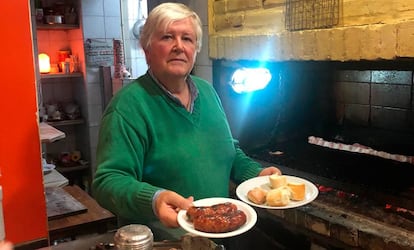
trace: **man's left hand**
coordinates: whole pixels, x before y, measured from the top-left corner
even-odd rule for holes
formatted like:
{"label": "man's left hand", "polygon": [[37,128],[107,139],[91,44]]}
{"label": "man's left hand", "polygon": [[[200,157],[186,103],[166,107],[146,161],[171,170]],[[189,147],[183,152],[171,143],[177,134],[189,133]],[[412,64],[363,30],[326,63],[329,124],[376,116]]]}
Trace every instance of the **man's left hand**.
{"label": "man's left hand", "polygon": [[263,176],[275,174],[282,175],[282,172],[278,168],[274,166],[270,166],[265,168],[260,172],[258,176]]}

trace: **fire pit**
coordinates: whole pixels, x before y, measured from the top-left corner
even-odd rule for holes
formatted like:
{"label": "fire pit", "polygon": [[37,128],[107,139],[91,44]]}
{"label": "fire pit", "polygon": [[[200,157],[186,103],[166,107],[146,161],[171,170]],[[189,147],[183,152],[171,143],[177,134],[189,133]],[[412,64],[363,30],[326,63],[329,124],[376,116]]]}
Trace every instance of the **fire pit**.
{"label": "fire pit", "polygon": [[[321,185],[331,187],[352,194],[354,194],[363,199],[367,197],[372,200],[381,204],[392,204],[393,206],[402,207],[414,210],[414,195],[413,191],[414,187],[414,177],[413,164],[401,162],[361,153],[350,152],[329,148],[308,143],[306,137],[301,140],[296,140],[274,145],[270,148],[262,149],[251,153],[252,157],[281,166],[284,166],[317,176],[319,177],[313,180]],[[276,151],[283,152],[280,154],[271,154]],[[410,149],[406,145],[405,150]]]}
{"label": "fire pit", "polygon": [[[243,149],[252,157],[266,165],[278,165],[283,173],[308,179],[318,186],[320,193],[318,198],[309,205],[295,209],[275,211],[259,210],[258,228],[267,233],[276,228],[286,228],[286,235],[279,230],[268,238],[276,239],[281,234],[281,245],[289,246],[290,242],[301,242],[305,245],[315,244],[326,248],[385,249],[412,249],[414,244],[414,165],[412,161],[414,153],[413,104],[412,94],[413,71],[407,71],[406,63],[363,63],[295,62],[265,63],[272,74],[272,80],[266,89],[243,95],[232,93],[227,84],[232,71],[241,66],[254,66],[259,63],[241,61],[233,62],[216,60],[214,64],[215,87],[221,98],[233,132]],[[322,141],[309,140],[312,136]],[[349,147],[358,147],[354,153]]]}

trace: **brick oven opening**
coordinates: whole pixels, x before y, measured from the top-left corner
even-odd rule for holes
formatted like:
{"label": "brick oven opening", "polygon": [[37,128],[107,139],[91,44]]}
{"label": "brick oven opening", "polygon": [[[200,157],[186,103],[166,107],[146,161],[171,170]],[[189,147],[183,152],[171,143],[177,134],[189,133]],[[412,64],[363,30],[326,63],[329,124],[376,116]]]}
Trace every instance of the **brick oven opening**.
{"label": "brick oven opening", "polygon": [[[228,84],[232,72],[239,67],[256,66],[263,66],[263,62],[215,60],[213,64],[213,78],[214,86],[218,92],[229,120],[232,131],[242,147],[249,155],[267,165],[279,165],[285,173],[306,178],[317,184],[320,192],[319,198],[330,204],[338,205],[381,221],[414,232],[414,161],[414,144],[413,79],[414,65],[412,61],[322,62],[270,62],[265,65],[272,73],[272,80],[266,89],[246,94],[236,94]],[[309,136],[314,136],[332,144],[351,145],[372,148],[379,152],[386,152],[385,156],[354,152],[309,143]],[[396,160],[389,155],[407,156],[403,161]]]}
{"label": "brick oven opening", "polygon": [[[413,85],[414,59],[414,8],[405,1],[338,1],[334,0],[298,1],[243,1],[209,1],[209,57],[213,59],[213,83],[220,96],[233,133],[248,154],[266,165],[278,165],[284,173],[309,179],[319,187],[319,197],[308,206],[276,212],[258,210],[266,215],[259,220],[265,231],[271,231],[281,225],[291,229],[292,235],[300,234],[313,241],[329,241],[335,249],[414,249],[414,145],[414,89]],[[268,88],[248,94],[235,94],[227,84],[233,70],[245,66],[257,66],[269,68],[273,76]],[[276,238],[290,242],[304,242],[296,237],[285,237],[281,231],[266,234],[270,239]],[[303,246],[291,245],[287,248],[277,247],[277,249],[309,249]],[[267,222],[279,218],[281,223],[276,226]]]}

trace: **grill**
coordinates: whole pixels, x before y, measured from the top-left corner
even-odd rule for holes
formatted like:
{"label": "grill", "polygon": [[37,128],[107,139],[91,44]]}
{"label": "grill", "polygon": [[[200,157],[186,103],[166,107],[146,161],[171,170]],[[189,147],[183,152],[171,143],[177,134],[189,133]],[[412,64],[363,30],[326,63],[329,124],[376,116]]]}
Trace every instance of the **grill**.
{"label": "grill", "polygon": [[[284,167],[284,172],[306,177],[318,185],[322,198],[327,202],[340,205],[358,213],[364,212],[368,216],[372,216],[382,221],[392,214],[394,223],[407,229],[414,230],[414,182],[413,164],[407,163],[402,163],[369,155],[342,151],[309,144],[304,140],[291,141],[279,144],[272,147],[251,152],[251,156],[267,165],[275,165]],[[273,155],[275,151],[283,152],[283,154]]]}
{"label": "grill", "polygon": [[[327,207],[338,207],[350,214],[343,214],[344,218],[356,214],[381,223],[390,228],[397,228],[402,235],[414,231],[414,165],[411,158],[414,154],[413,103],[413,71],[398,62],[377,63],[361,64],[322,62],[286,62],[265,64],[273,74],[272,81],[265,90],[243,95],[232,92],[227,83],[233,71],[241,65],[247,67],[257,65],[250,61],[239,61],[235,63],[217,60],[213,63],[214,85],[221,99],[234,135],[240,142],[241,147],[253,158],[265,165],[275,165],[280,167],[285,174],[297,176],[308,179],[317,185],[320,192],[317,202]],[[352,145],[356,143],[376,150],[394,155],[410,156],[411,162],[400,161],[365,153],[360,153],[326,147],[308,142],[309,136],[315,136],[333,143]],[[390,110],[404,115],[388,117],[381,122],[380,117],[389,114]],[[358,79],[358,74],[364,75],[364,80]],[[338,77],[338,71],[346,77]]]}
{"label": "grill", "polygon": [[339,8],[340,0],[288,0],[286,2],[285,19],[286,29],[292,31],[301,30],[305,30],[321,28],[329,28],[333,27],[338,24],[339,16]]}

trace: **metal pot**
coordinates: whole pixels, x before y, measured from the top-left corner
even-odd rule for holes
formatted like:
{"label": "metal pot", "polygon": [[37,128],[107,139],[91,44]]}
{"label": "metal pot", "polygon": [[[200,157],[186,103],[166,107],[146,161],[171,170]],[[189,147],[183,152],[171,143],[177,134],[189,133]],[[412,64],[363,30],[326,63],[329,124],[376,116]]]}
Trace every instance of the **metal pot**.
{"label": "metal pot", "polygon": [[63,15],[46,15],[45,18],[45,22],[48,24],[62,24],[63,22]]}
{"label": "metal pot", "polygon": [[116,246],[118,250],[149,250],[153,249],[153,234],[150,228],[144,225],[134,224],[124,226],[118,229],[114,237],[115,246]]}

